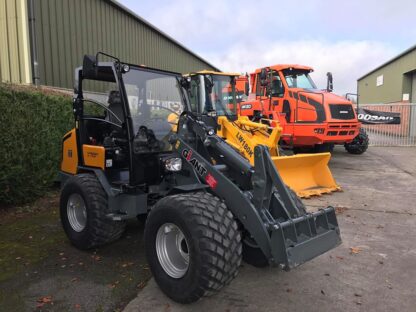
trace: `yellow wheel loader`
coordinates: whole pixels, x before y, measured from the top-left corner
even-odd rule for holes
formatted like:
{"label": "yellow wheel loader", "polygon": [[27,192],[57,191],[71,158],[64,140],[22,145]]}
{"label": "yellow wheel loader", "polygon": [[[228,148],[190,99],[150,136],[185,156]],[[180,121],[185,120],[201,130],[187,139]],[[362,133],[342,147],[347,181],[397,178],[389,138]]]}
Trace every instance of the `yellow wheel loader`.
{"label": "yellow wheel loader", "polygon": [[263,145],[268,147],[272,160],[284,182],[302,198],[308,198],[312,196],[341,190],[334,179],[328,165],[331,155],[330,153],[301,154],[292,156],[280,155],[278,143],[282,134],[282,130],[280,126],[271,127],[268,120],[264,119],[260,122],[252,122],[245,116],[237,116],[237,94],[242,95],[242,90],[235,90],[235,81],[240,74],[209,71],[204,71],[185,75],[188,81],[187,88],[192,109],[196,112],[216,116],[218,126],[217,133],[254,165],[254,150],[257,145]]}

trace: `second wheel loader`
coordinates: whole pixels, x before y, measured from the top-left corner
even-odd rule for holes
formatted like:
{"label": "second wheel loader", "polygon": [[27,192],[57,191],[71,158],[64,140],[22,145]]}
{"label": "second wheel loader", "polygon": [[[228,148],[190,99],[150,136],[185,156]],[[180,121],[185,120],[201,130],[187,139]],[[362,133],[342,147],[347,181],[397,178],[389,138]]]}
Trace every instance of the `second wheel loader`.
{"label": "second wheel loader", "polygon": [[[60,215],[63,227],[71,243],[79,249],[91,249],[118,239],[123,234],[126,220],[147,215],[144,234],[146,256],[154,279],[165,294],[177,302],[189,303],[216,292],[233,280],[237,274],[242,258],[255,265],[273,265],[285,270],[290,270],[334,248],[342,242],[334,208],[328,207],[312,213],[307,213],[300,199],[286,187],[274,165],[267,147],[260,144],[253,149],[254,166],[216,133],[218,127],[214,117],[207,112],[194,113],[183,88],[186,83],[180,74],[125,63],[114,57],[107,62],[97,60],[103,53],[94,56],[85,56],[83,66],[76,69],[76,84],[73,105],[76,126],[64,136],[62,144]],[[182,109],[175,130],[167,119],[173,111],[171,103]],[[95,85],[103,87],[95,100],[89,100],[85,89]],[[88,103],[102,109],[102,113],[85,109]],[[108,103],[101,101],[107,92]]]}
{"label": "second wheel loader", "polygon": [[277,123],[272,128],[265,119],[263,123],[250,121],[247,116],[237,116],[237,95],[241,95],[245,90],[236,90],[237,80],[240,74],[209,71],[204,71],[184,75],[188,81],[186,87],[190,100],[192,111],[196,113],[214,115],[218,125],[217,133],[254,165],[254,150],[257,145],[263,145],[268,147],[272,160],[284,182],[299,196],[303,198],[341,190],[333,177],[328,165],[331,156],[330,153],[287,155],[282,154],[278,146],[282,133],[282,129]]}

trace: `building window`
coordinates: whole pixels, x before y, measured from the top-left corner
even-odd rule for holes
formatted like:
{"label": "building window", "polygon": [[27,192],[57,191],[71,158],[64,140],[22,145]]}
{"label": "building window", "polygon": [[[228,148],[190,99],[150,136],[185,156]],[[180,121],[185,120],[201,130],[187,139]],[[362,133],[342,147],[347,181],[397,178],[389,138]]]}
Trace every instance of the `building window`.
{"label": "building window", "polygon": [[379,87],[377,86],[382,86],[384,82],[384,76],[382,75],[378,76],[377,75],[376,82],[376,86]]}

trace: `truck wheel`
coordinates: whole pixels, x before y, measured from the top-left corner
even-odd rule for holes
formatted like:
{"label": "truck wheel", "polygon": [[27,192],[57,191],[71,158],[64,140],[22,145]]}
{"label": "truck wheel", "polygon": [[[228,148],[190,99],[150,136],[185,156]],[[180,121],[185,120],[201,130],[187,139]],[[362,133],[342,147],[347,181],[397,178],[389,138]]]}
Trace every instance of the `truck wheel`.
{"label": "truck wheel", "polygon": [[125,228],[125,221],[114,221],[106,217],[108,209],[107,196],[96,176],[92,174],[78,174],[68,179],[64,185],[61,193],[60,202],[60,215],[63,228],[71,243],[78,248],[84,250],[99,246],[116,240],[121,236]]}
{"label": "truck wheel", "polygon": [[356,155],[362,154],[368,149],[369,143],[369,138],[365,130],[366,129],[360,128],[359,134],[355,137],[351,143],[345,143],[344,146],[347,151],[352,154],[358,154]]}
{"label": "truck wheel", "polygon": [[204,296],[211,295],[232,281],[237,274],[241,261],[241,235],[233,215],[218,198],[208,193],[190,193],[165,197],[160,200],[150,212],[146,222],[145,231],[145,248],[148,261],[151,271],[157,283],[164,293],[176,302],[185,303],[191,303]]}
{"label": "truck wheel", "polygon": [[[244,238],[243,236],[243,261],[249,264],[259,268],[268,266],[269,264],[268,260],[264,254],[261,250],[257,245],[254,240],[247,232]],[[305,206],[301,200],[296,194],[293,190],[287,187],[289,191],[290,195],[294,201],[296,206],[300,210],[300,215],[307,214]]]}

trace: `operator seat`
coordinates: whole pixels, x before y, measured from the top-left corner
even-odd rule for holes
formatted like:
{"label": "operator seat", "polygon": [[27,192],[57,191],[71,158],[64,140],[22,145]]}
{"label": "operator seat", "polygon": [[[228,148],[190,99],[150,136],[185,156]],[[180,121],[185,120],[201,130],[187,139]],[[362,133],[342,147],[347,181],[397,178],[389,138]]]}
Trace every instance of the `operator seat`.
{"label": "operator seat", "polygon": [[[109,103],[108,109],[112,111],[121,121],[123,123],[125,122],[123,111],[120,94],[118,90],[114,90],[109,92],[108,101],[108,105]],[[114,115],[109,112],[107,112],[107,119],[112,122],[118,124],[120,124],[120,122]]]}

